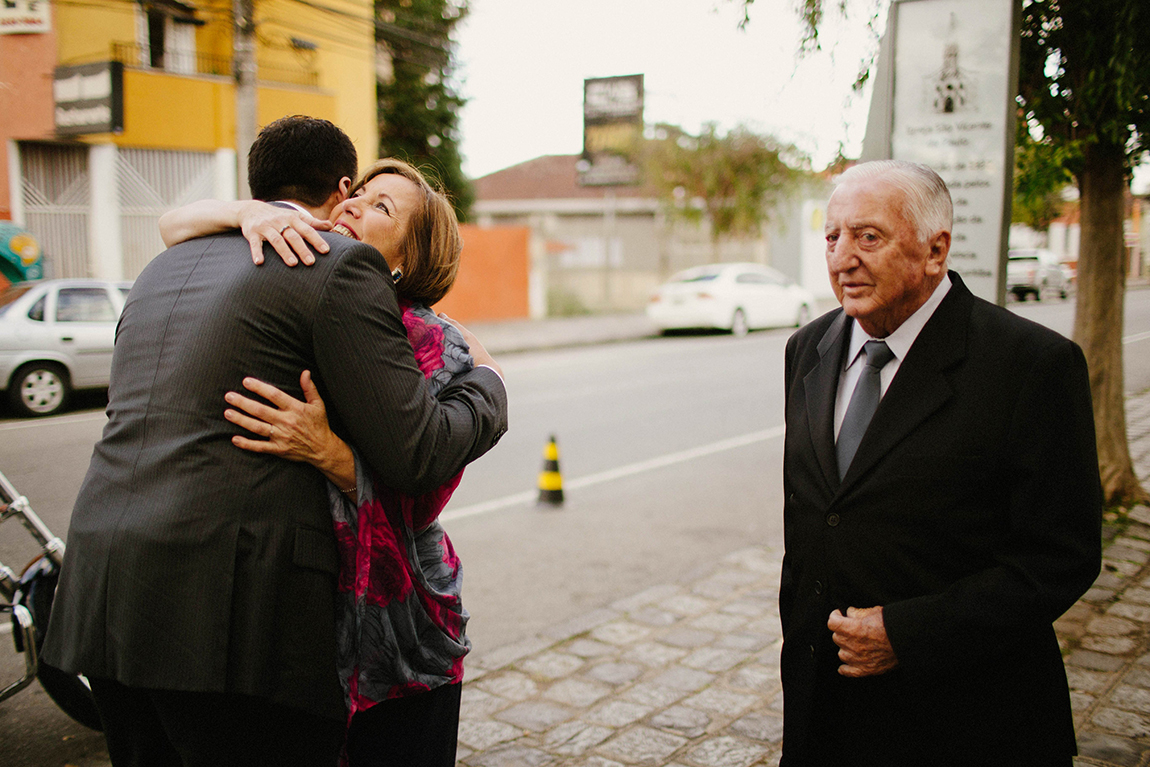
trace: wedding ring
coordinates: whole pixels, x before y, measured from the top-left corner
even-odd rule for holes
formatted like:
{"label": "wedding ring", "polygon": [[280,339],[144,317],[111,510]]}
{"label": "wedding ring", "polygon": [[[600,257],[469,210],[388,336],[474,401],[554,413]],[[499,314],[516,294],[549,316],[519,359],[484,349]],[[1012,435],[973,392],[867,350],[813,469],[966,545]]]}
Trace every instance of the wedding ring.
{"label": "wedding ring", "polygon": [[279,234],[282,235],[284,231],[286,231],[289,227],[290,229],[290,224],[284,226],[279,230]]}

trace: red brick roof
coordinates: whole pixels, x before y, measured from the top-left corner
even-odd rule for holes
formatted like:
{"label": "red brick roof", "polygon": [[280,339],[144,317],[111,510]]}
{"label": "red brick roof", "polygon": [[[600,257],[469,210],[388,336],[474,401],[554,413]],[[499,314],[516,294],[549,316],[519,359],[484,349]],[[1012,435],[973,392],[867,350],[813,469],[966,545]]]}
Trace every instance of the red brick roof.
{"label": "red brick roof", "polygon": [[579,186],[576,165],[581,155],[551,155],[536,158],[484,176],[473,181],[477,201],[493,200],[603,198],[607,189],[613,189],[617,197],[648,198],[655,196],[653,190],[640,186],[617,186],[613,187]]}

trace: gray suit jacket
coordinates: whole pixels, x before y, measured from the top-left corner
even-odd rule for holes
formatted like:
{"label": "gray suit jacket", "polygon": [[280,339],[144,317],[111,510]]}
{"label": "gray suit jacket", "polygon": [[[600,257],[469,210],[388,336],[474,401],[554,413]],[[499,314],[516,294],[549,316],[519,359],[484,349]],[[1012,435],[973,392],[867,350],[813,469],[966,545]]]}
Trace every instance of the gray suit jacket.
{"label": "gray suit jacket", "polygon": [[66,557],[44,652],[45,660],[68,671],[112,679],[131,686],[192,691],[225,691],[257,696],[335,718],[346,716],[335,669],[334,592],[338,563],[324,477],[308,465],[240,450],[229,441],[240,430],[223,418],[225,391],[242,391],[243,376],[256,376],[300,398],[299,372],[312,369],[335,429],[354,445],[379,480],[414,494],[437,487],[495,444],[506,429],[506,392],[494,371],[479,367],[433,398],[415,364],[384,258],[371,247],[336,235],[324,235],[332,250],[310,268],[284,266],[270,250],[264,267],[251,265],[246,241],[236,234],[190,240],[161,254],[139,275],[118,328],[105,432],[96,447],[71,519]]}

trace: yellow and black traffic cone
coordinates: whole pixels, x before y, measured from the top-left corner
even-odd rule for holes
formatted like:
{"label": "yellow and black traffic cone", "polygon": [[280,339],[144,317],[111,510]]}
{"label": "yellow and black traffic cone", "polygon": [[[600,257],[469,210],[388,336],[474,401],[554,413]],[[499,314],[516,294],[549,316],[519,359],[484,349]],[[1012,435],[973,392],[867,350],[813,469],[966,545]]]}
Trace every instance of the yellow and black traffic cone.
{"label": "yellow and black traffic cone", "polygon": [[561,506],[564,501],[561,476],[559,466],[559,458],[556,438],[552,434],[543,452],[543,467],[540,473],[538,482],[539,490],[537,505],[544,505]]}

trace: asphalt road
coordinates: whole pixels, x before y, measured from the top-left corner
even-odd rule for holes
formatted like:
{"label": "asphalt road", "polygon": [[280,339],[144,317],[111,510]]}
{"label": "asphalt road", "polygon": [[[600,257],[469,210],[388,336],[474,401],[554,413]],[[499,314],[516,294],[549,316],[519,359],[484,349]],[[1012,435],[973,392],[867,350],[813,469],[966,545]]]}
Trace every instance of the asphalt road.
{"label": "asphalt road", "polygon": [[[469,629],[478,656],[654,584],[678,578],[739,547],[752,544],[781,545],[782,352],[789,330],[759,332],[740,340],[721,335],[676,337],[555,351],[514,354],[501,358],[511,398],[510,430],[493,452],[471,466],[443,518],[465,566],[465,601],[473,617]],[[89,408],[43,420],[0,420],[0,467],[57,534],[64,536],[70,509],[104,420],[98,394]],[[67,720],[35,685],[0,706],[0,762],[10,767],[102,764],[102,738]],[[1126,390],[1150,388],[1150,289],[1129,293],[1126,316]],[[567,503],[559,509],[534,505],[543,447],[551,435],[557,436]],[[1013,310],[1068,334],[1072,324],[1073,301],[1011,304]],[[0,528],[0,560],[16,569],[37,552],[16,522]],[[20,657],[0,650],[0,681],[17,677]]]}

